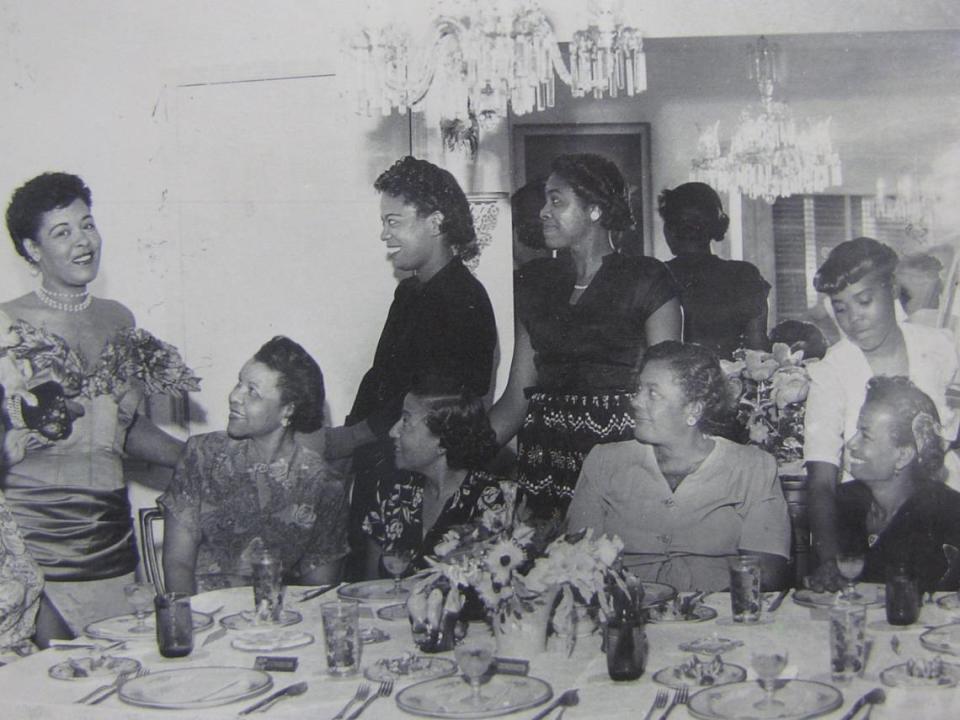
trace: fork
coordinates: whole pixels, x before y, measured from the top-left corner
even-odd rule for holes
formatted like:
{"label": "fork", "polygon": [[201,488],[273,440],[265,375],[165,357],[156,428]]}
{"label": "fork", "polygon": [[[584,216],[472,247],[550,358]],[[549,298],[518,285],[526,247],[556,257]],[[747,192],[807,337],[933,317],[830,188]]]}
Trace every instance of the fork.
{"label": "fork", "polygon": [[348,702],[331,720],[342,720],[349,709],[356,702],[362,702],[366,700],[370,692],[370,687],[367,683],[363,682],[358,687],[355,694]]}
{"label": "fork", "polygon": [[126,678],[101,696],[88,703],[91,705],[95,705],[100,703],[119,691],[120,688],[129,680],[146,676],[150,674],[150,671],[142,667],[134,674]]}
{"label": "fork", "polygon": [[684,685],[674,691],[675,693],[671,703],[667,708],[665,712],[661,715],[660,720],[666,720],[675,707],[680,704],[686,704],[689,696],[689,691],[688,686]]}
{"label": "fork", "polygon": [[101,693],[117,687],[121,683],[134,674],[134,671],[123,671],[117,675],[113,682],[97,687],[96,689],[76,701],[75,704],[84,704]]}
{"label": "fork", "polygon": [[347,720],[356,720],[373,701],[380,697],[389,697],[393,691],[394,683],[391,679],[387,681],[381,682],[377,692],[368,697],[361,706],[348,717]]}
{"label": "fork", "polygon": [[667,705],[669,694],[667,690],[658,690],[657,694],[654,701],[644,719],[645,720],[651,720],[656,710],[665,708]]}

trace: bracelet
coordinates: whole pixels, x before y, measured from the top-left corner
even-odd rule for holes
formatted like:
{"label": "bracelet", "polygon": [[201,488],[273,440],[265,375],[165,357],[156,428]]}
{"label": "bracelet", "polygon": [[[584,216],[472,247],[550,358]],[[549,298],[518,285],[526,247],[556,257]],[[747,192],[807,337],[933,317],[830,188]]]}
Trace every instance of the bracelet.
{"label": "bracelet", "polygon": [[5,407],[8,419],[13,428],[26,428],[27,424],[22,413],[22,399],[17,395],[11,395],[5,401]]}

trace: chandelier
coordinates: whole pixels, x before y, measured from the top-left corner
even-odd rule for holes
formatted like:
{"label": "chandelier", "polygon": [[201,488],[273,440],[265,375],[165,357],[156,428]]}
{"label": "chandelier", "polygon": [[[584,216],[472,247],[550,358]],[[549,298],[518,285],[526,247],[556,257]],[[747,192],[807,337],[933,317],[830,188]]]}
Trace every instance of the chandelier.
{"label": "chandelier", "polygon": [[828,187],[842,183],[839,156],[833,151],[830,133],[830,119],[815,121],[796,120],[787,104],[773,99],[777,81],[777,60],[778,48],[762,37],[750,51],[751,79],[755,79],[760,95],[760,102],[744,109],[725,153],[721,148],[718,122],[706,128],[699,137],[697,154],[692,163],[691,179],[704,182],[723,192],[736,191],[747,196],[772,202],[778,197],[819,192]]}
{"label": "chandelier", "polygon": [[924,191],[926,183],[918,181],[912,173],[905,173],[898,176],[894,195],[888,195],[886,183],[883,178],[877,178],[873,214],[877,219],[904,225],[912,233],[924,233],[933,225],[934,219],[935,198],[932,193]]}
{"label": "chandelier", "polygon": [[556,78],[571,86],[574,96],[633,95],[646,89],[646,69],[641,34],[617,21],[616,0],[594,0],[592,21],[588,29],[575,33],[571,49],[572,70],[564,62],[553,28],[535,0],[487,0],[481,3],[464,0],[438,0],[424,32],[412,33],[402,22],[368,23],[344,44],[339,75],[346,81],[345,90],[354,97],[358,113],[425,112],[430,120],[469,123],[476,119],[482,129],[493,129],[510,110],[519,115],[554,107]]}

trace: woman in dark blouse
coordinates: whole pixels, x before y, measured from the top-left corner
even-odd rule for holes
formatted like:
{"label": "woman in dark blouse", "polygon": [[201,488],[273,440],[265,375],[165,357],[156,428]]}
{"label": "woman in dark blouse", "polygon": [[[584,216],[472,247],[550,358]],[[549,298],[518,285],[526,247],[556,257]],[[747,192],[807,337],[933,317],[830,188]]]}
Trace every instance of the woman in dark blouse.
{"label": "woman in dark blouse", "polygon": [[405,397],[401,418],[389,432],[395,446],[395,460],[398,468],[411,472],[411,481],[380,492],[373,507],[364,519],[363,529],[367,536],[366,577],[381,576],[380,561],[383,553],[392,550],[406,550],[414,553],[413,567],[421,566],[425,555],[435,554],[446,533],[456,526],[484,523],[491,530],[503,526],[512,503],[506,501],[510,486],[480,469],[496,451],[495,437],[481,401],[448,379],[426,378]]}
{"label": "woman in dark blouse", "polygon": [[683,342],[701,344],[712,350],[722,359],[731,359],[736,348],[767,349],[767,297],[770,287],[753,264],[746,262],[721,259],[711,254],[710,241],[722,241],[729,225],[729,218],[723,211],[719,195],[705,183],[691,182],[663,191],[658,198],[658,210],[664,222],[664,234],[674,258],[666,263],[677,282],[684,315]]}
{"label": "woman in dark blouse", "polygon": [[541,212],[545,242],[550,249],[566,251],[553,258],[532,261],[520,269],[515,280],[517,311],[515,347],[507,389],[491,410],[491,422],[502,444],[518,433],[518,479],[532,510],[539,515],[564,512],[571,499],[583,458],[596,443],[629,439],[634,428],[628,399],[636,386],[637,368],[647,346],[681,336],[680,308],[672,278],[663,264],[653,258],[629,257],[616,251],[611,235],[632,225],[626,185],[615,164],[597,155],[562,155],[555,160],[545,188],[546,202]]}

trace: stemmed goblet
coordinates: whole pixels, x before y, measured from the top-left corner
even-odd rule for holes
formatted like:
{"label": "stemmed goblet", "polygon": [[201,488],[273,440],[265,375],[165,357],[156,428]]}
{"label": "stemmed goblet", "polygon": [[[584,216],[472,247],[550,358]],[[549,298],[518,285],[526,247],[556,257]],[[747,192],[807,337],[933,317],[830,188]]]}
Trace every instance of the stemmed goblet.
{"label": "stemmed goblet", "polygon": [[481,695],[480,686],[480,680],[487,671],[493,659],[494,648],[492,639],[484,638],[467,638],[454,648],[455,657],[459,667],[470,683],[472,694],[463,701],[475,707],[482,705],[487,700]]}
{"label": "stemmed goblet", "polygon": [[788,652],[770,649],[763,649],[751,653],[751,664],[758,677],[759,682],[765,694],[764,698],[754,704],[754,708],[764,713],[773,716],[779,715],[784,703],[774,698],[776,687],[776,679],[786,666],[788,661]]}
{"label": "stemmed goblet", "polygon": [[401,578],[408,568],[416,555],[414,550],[395,546],[390,546],[383,551],[382,560],[384,568],[394,578],[394,586],[390,593],[397,598],[407,593],[401,586]]}
{"label": "stemmed goblet", "polygon": [[850,601],[862,599],[863,597],[856,589],[856,585],[855,580],[859,577],[862,572],[864,564],[864,555],[855,553],[841,553],[837,555],[836,561],[839,572],[847,581],[847,585],[842,592],[841,597],[845,600]]}
{"label": "stemmed goblet", "polygon": [[156,590],[154,584],[143,582],[138,582],[125,585],[124,590],[125,597],[132,608],[138,623],[128,629],[133,633],[143,633],[152,632],[152,628],[146,624],[145,619],[148,608],[153,604],[153,600],[156,594]]}

